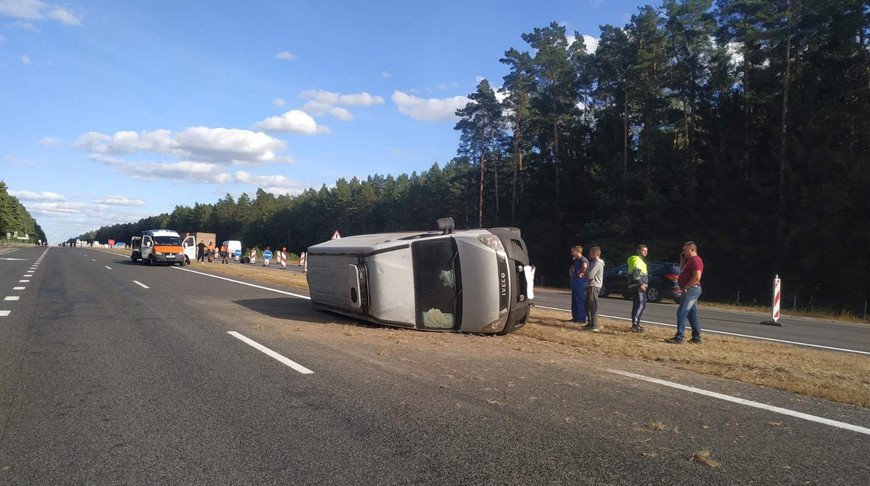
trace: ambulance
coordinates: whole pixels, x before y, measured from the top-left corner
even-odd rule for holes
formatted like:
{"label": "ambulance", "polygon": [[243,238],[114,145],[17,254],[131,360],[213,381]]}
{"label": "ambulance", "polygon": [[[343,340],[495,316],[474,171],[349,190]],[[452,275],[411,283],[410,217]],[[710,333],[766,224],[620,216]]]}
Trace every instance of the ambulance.
{"label": "ambulance", "polygon": [[188,236],[183,241],[176,231],[164,229],[153,229],[142,232],[140,257],[145,265],[169,264],[182,266],[188,264],[196,258],[196,241],[194,236]]}
{"label": "ambulance", "polygon": [[381,324],[423,330],[506,334],[521,328],[528,321],[533,295],[534,268],[530,266],[526,245],[518,228],[500,228],[461,230],[453,231],[453,218],[445,218],[437,221],[439,231],[392,233],[352,236],[324,242],[308,248],[308,280],[311,299],[317,308]]}

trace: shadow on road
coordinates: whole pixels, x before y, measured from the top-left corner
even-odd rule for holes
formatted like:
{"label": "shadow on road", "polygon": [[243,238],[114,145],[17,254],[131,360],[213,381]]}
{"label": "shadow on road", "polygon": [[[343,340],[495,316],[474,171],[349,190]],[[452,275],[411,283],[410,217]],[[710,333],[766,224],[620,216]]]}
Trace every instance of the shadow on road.
{"label": "shadow on road", "polygon": [[270,298],[266,299],[254,299],[236,300],[232,302],[271,318],[293,320],[316,323],[333,323],[343,325],[376,328],[383,327],[365,321],[348,318],[338,314],[318,310],[309,302],[292,298]]}

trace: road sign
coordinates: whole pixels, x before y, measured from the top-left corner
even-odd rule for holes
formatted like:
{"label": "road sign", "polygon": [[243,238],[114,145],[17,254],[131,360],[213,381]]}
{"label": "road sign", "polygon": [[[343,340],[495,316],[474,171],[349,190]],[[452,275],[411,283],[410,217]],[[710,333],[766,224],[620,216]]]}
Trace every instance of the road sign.
{"label": "road sign", "polygon": [[267,260],[269,260],[271,259],[273,255],[271,251],[269,250],[267,250],[263,252],[263,258]]}
{"label": "road sign", "polygon": [[234,257],[240,257],[242,253],[242,250],[240,249],[235,249],[233,253]]}

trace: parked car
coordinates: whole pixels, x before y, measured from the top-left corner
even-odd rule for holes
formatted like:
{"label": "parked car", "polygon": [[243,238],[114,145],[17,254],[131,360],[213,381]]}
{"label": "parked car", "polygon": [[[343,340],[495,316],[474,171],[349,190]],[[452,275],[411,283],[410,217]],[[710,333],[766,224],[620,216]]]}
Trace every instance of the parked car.
{"label": "parked car", "polygon": [[[646,292],[647,302],[659,302],[663,299],[671,299],[679,303],[682,293],[677,283],[677,279],[680,273],[679,264],[666,262],[647,261],[647,265],[649,276],[649,284]],[[628,264],[623,264],[612,269],[605,269],[602,289],[599,295],[605,297],[614,294],[620,294],[626,298],[631,298],[631,292],[628,287]]]}

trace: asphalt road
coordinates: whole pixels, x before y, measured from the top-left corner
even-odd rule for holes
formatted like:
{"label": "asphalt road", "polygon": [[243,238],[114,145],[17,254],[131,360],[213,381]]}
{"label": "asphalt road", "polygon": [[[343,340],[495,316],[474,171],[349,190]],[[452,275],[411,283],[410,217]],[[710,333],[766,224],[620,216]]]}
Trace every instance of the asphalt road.
{"label": "asphalt road", "polygon": [[[94,250],[59,248],[29,248],[0,254],[0,268],[0,336],[0,484],[410,484],[867,484],[870,480],[870,410],[633,362],[606,360],[560,353],[522,336],[492,337],[413,332],[363,325],[315,311],[307,300],[200,274],[196,270],[134,265],[123,257]],[[735,403],[618,374],[608,370],[637,373],[836,421],[833,425]],[[241,340],[230,332],[255,341],[303,368],[294,369]],[[703,463],[704,450],[715,462]]]}

